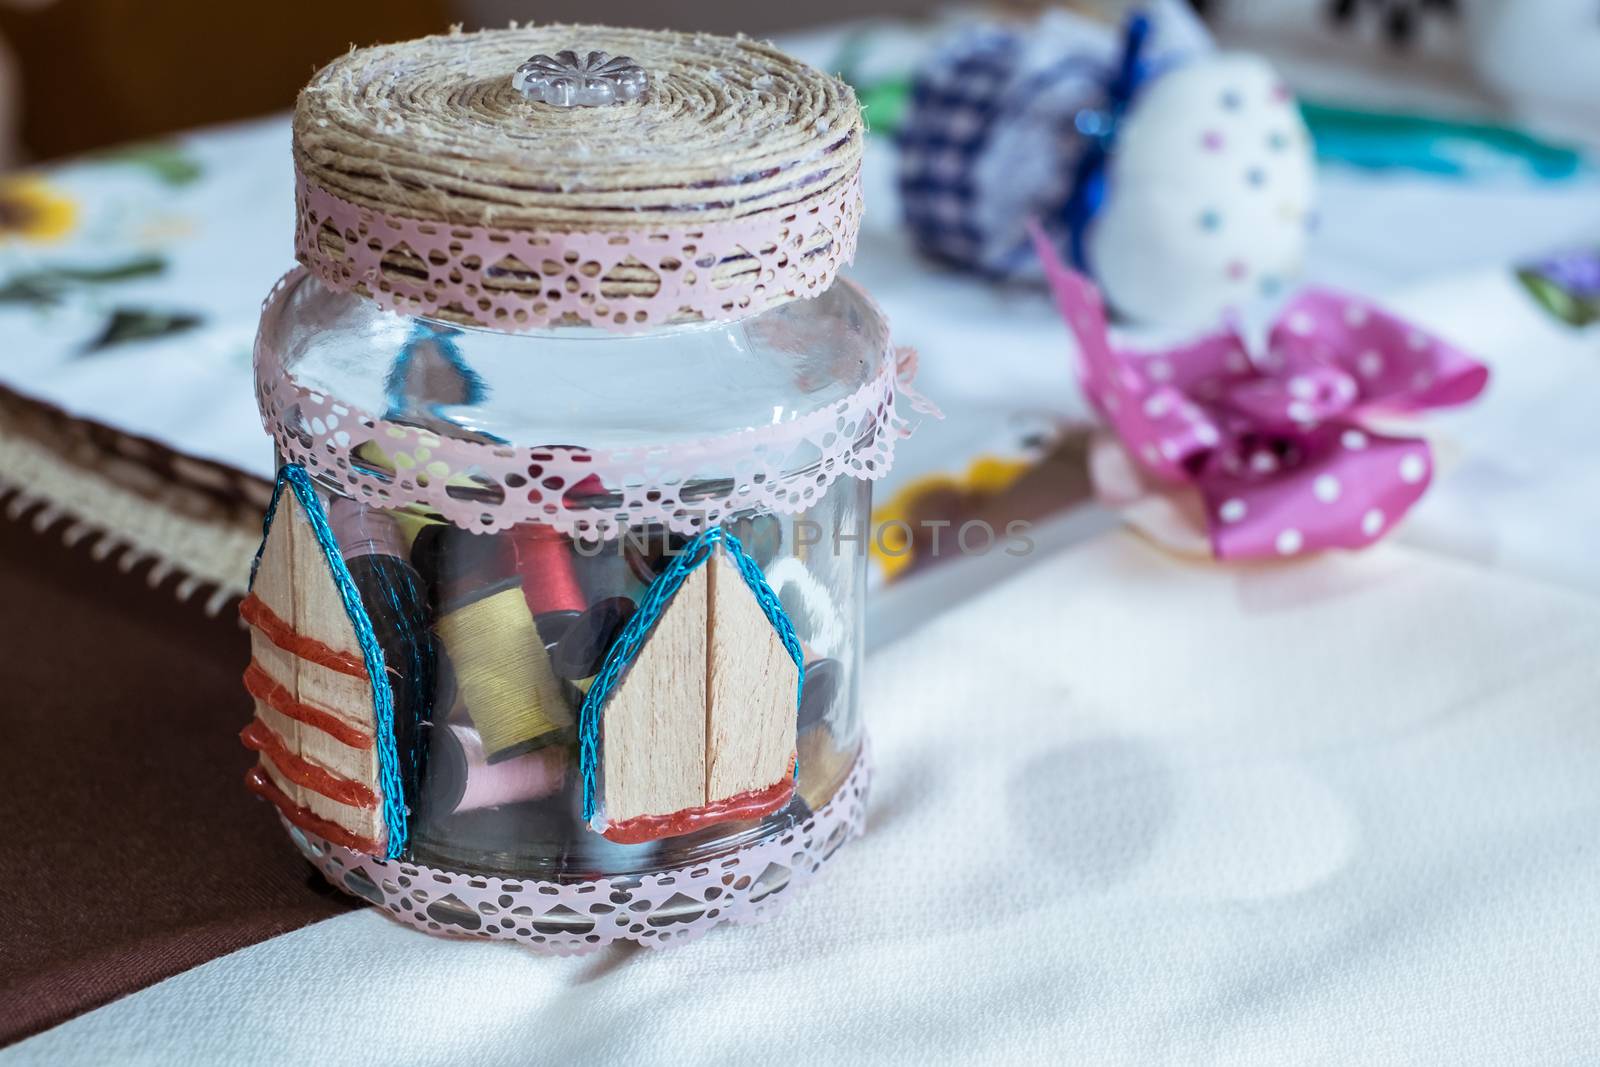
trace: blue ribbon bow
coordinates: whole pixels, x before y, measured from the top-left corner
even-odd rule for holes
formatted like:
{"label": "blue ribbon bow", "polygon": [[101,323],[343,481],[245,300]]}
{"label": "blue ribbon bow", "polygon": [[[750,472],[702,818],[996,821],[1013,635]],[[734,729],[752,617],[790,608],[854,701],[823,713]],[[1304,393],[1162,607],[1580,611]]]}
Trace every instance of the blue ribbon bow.
{"label": "blue ribbon bow", "polygon": [[1086,244],[1088,226],[1103,206],[1107,191],[1106,169],[1122,121],[1136,94],[1150,78],[1152,71],[1144,55],[1151,29],[1149,17],[1141,12],[1133,12],[1126,21],[1120,61],[1106,85],[1106,103],[1102,111],[1081,111],[1073,118],[1076,129],[1086,137],[1086,146],[1076,165],[1071,193],[1062,211],[1062,220],[1067,230],[1067,250],[1072,264],[1081,272],[1092,275],[1087,261]]}

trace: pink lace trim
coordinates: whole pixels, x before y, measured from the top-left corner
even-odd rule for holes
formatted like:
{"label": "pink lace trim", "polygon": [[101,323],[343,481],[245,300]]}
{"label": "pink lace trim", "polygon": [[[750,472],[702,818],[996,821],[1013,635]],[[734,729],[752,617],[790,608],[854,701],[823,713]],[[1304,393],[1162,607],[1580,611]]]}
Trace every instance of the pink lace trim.
{"label": "pink lace trim", "polygon": [[[297,183],[296,253],[299,260],[331,288],[360,292],[387,309],[414,316],[464,316],[491,328],[514,331],[574,320],[625,333],[648,329],[682,318],[729,319],[790,299],[821,295],[854,254],[862,207],[859,173],[826,196],[785,209],[703,226],[569,233],[495,229],[392,216],[348,202],[299,176]],[[632,285],[606,280],[621,266]],[[654,292],[619,293],[617,289],[642,287]]]}
{"label": "pink lace trim", "polygon": [[799,826],[747,846],[723,858],[657,874],[608,878],[570,884],[463,874],[397,861],[386,862],[336,845],[285,823],[295,843],[331,884],[377,905],[393,917],[425,931],[451,936],[520,941],[541,952],[566,955],[589,953],[621,939],[653,946],[687,943],[723,923],[751,923],[771,918],[795,891],[812,879],[840,846],[863,833],[871,770],[865,745],[846,781],[830,800]]}
{"label": "pink lace trim", "polygon": [[[916,361],[903,350],[886,349],[876,374],[850,397],[790,421],[672,446],[590,451],[500,445],[442,437],[428,430],[388,422],[295,383],[284,371],[278,354],[257,343],[256,378],[260,411],[284,462],[298,463],[376,508],[424,504],[464,529],[492,532],[535,521],[570,535],[603,540],[654,523],[688,536],[748,509],[790,515],[807,509],[841,476],[877,481],[891,469],[896,441],[910,432],[910,423],[895,407],[900,391],[915,411],[934,412],[909,385]],[[291,271],[274,293],[298,277]]]}

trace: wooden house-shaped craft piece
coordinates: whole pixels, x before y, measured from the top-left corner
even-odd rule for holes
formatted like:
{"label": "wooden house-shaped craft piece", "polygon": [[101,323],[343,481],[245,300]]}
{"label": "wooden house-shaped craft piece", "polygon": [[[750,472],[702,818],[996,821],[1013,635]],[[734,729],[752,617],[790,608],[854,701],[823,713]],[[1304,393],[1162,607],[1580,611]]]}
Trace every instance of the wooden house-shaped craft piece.
{"label": "wooden house-shaped craft piece", "polygon": [[644,605],[621,634],[583,709],[585,809],[593,824],[612,841],[634,843],[685,833],[726,820],[758,818],[786,807],[793,795],[798,701],[802,679],[800,646],[770,587],[733,537],[714,529],[696,539],[647,593]]}
{"label": "wooden house-shaped craft piece", "polygon": [[400,797],[386,796],[384,766],[396,767],[392,692],[368,622],[308,477],[300,467],[285,467],[275,491],[249,594],[239,609],[251,632],[252,658],[243,679],[254,701],[254,716],[240,737],[259,756],[247,776],[249,788],[272,802],[287,820],[333,843],[376,856],[396,856],[403,842],[406,810]]}

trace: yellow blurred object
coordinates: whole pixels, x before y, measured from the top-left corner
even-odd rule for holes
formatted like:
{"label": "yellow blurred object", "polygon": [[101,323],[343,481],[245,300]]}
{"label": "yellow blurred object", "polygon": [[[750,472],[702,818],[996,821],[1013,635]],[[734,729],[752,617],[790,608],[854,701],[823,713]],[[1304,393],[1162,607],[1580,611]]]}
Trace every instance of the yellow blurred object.
{"label": "yellow blurred object", "polygon": [[0,178],[0,241],[15,239],[40,242],[57,241],[69,234],[76,225],[78,210],[76,202],[55,190],[43,179],[29,174]]}
{"label": "yellow blurred object", "polygon": [[[912,565],[915,559],[913,531],[930,512],[940,512],[939,518],[961,518],[973,509],[976,502],[1006,491],[1038,461],[1021,458],[1012,459],[983,455],[976,458],[962,475],[935,474],[914,479],[873,511],[873,526],[877,533],[871,540],[870,552],[882,568],[887,580],[893,580]],[[956,515],[946,514],[954,507]]]}

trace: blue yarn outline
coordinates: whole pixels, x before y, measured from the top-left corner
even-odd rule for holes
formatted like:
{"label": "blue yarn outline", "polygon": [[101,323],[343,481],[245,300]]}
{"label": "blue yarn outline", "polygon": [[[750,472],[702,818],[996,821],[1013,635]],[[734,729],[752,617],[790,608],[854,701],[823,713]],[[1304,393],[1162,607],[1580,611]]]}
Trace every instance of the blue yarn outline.
{"label": "blue yarn outline", "polygon": [[[411,409],[404,391],[407,376],[420,346],[430,342],[435,343],[444,362],[461,377],[465,394],[463,406],[472,406],[481,403],[488,394],[487,384],[465,359],[454,339],[462,332],[455,328],[418,322],[413,327],[410,335],[402,345],[385,379],[385,397],[388,409],[384,417],[388,420],[401,419]],[[456,424],[441,409],[444,405],[436,403],[423,408],[425,413],[447,423]]]}
{"label": "blue yarn outline", "polygon": [[384,859],[397,859],[403,854],[407,841],[408,829],[394,728],[393,694],[388,679],[384,656],[359,593],[342,556],[308,472],[300,464],[286,464],[279,470],[271,500],[262,523],[263,537],[251,564],[249,586],[252,590],[285,484],[289,487],[302,508],[328,564],[360,646],[372,691],[376,727],[375,736],[383,798],[382,812],[387,830],[387,849]]}
{"label": "blue yarn outline", "polygon": [[719,545],[726,550],[798,669],[795,703],[797,711],[802,700],[805,677],[804,657],[800,642],[787,613],[756,562],[746,552],[736,536],[717,526],[692,538],[669,567],[652,581],[634,614],[616,638],[579,711],[579,751],[583,793],[582,819],[591,823],[598,813],[596,803],[600,721],[604,704],[640,651],[664,610],[686,579],[710,558]]}

